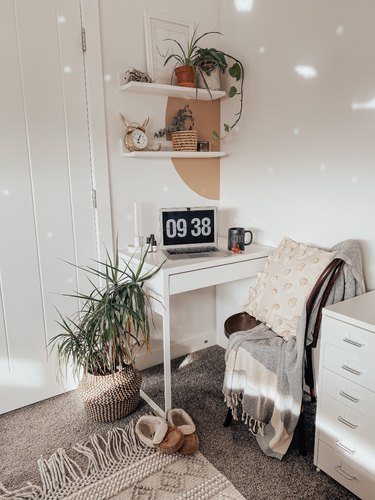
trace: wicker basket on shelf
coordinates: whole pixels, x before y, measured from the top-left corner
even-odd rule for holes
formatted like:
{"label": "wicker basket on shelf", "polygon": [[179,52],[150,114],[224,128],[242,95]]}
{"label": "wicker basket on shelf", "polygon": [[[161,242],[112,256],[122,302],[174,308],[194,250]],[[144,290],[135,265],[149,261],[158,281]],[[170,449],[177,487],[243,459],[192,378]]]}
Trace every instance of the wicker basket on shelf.
{"label": "wicker basket on shelf", "polygon": [[172,142],[174,151],[197,151],[197,144],[198,132],[194,130],[186,130],[182,131],[172,132]]}

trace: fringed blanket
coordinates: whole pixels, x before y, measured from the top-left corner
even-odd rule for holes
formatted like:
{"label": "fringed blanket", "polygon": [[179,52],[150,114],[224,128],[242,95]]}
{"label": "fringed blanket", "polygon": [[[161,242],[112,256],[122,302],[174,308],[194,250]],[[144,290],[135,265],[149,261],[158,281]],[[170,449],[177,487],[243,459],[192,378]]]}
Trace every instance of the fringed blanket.
{"label": "fringed blanket", "polygon": [[[238,419],[238,408],[241,407],[242,418],[256,437],[259,446],[266,455],[281,459],[288,449],[300,414],[303,388],[303,365],[305,349],[306,313],[305,307],[297,328],[296,337],[286,341],[263,324],[245,332],[238,332],[231,335],[226,352],[226,369],[223,388],[224,400],[232,411],[234,419]],[[334,247],[335,257],[345,260],[344,271],[336,282],[327,301],[327,305],[359,295],[365,291],[362,273],[361,249],[355,240],[347,240]],[[316,317],[316,309],[311,316],[307,331],[308,344]]]}

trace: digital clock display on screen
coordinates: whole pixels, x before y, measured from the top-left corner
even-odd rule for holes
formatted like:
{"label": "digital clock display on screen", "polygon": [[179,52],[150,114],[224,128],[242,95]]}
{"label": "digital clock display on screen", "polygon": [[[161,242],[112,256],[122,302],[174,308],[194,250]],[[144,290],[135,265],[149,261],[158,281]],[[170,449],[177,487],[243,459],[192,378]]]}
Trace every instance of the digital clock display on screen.
{"label": "digital clock display on screen", "polygon": [[194,210],[172,211],[164,211],[162,214],[163,245],[182,245],[215,243],[215,209],[206,209],[198,210]]}

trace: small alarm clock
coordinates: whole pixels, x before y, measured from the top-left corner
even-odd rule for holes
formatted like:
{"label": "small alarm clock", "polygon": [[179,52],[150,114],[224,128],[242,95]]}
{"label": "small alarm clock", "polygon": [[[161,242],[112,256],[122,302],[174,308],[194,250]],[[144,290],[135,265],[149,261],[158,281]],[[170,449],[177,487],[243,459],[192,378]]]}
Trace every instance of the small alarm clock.
{"label": "small alarm clock", "polygon": [[129,123],[124,116],[120,112],[121,119],[124,124],[126,128],[126,132],[124,138],[124,142],[127,149],[131,152],[144,150],[147,147],[148,141],[145,131],[145,127],[146,127],[149,121],[149,116],[145,119],[142,125],[135,122]]}

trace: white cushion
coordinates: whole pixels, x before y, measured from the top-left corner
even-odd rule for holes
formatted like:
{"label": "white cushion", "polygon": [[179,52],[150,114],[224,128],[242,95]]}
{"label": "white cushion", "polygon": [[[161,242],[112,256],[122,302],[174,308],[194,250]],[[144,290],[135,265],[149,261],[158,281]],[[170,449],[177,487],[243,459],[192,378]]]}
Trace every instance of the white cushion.
{"label": "white cushion", "polygon": [[334,257],[335,253],[304,245],[285,237],[271,256],[268,257],[262,272],[258,274],[258,280],[256,286],[250,289],[249,299],[243,309],[257,319],[268,325],[274,332],[287,340],[296,335],[296,329],[306,301],[320,275]]}

